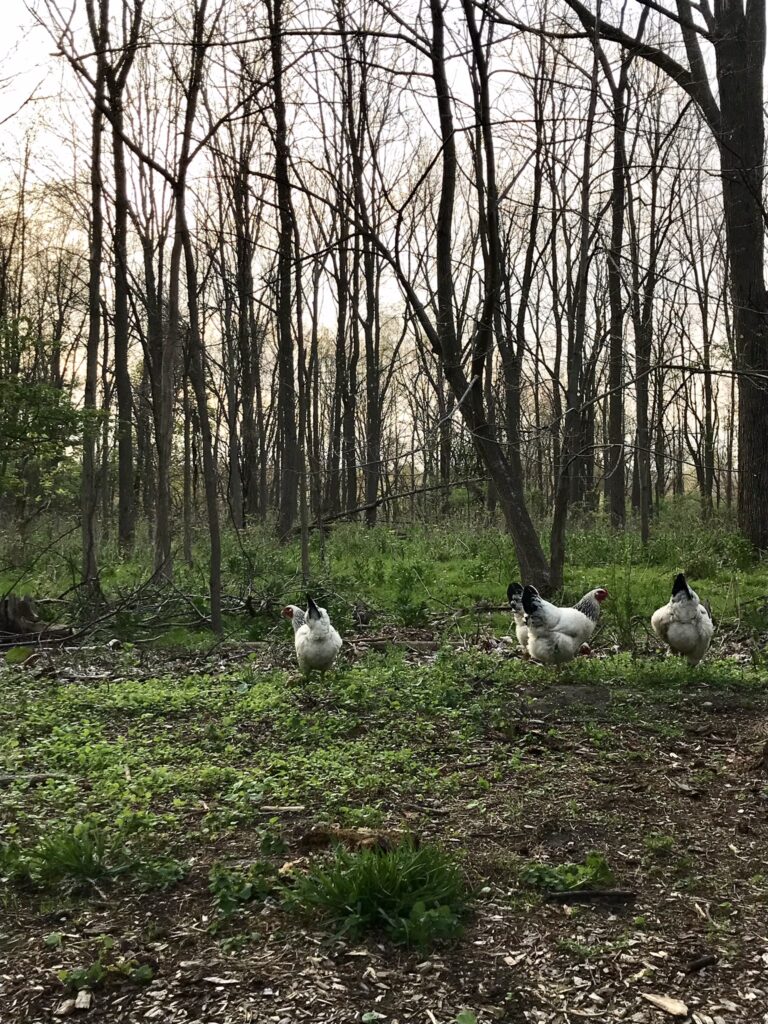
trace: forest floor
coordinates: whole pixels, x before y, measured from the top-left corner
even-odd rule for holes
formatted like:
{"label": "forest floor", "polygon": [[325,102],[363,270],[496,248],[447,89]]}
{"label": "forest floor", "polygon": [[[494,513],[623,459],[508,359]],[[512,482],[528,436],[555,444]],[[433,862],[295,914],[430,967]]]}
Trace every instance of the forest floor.
{"label": "forest floor", "polygon": [[[409,1024],[690,1020],[702,1024],[768,1022],[768,676],[740,646],[692,671],[672,658],[618,655],[581,659],[559,675],[493,648],[489,634],[434,653],[430,631],[400,631],[398,650],[359,640],[325,681],[304,682],[291,667],[289,640],[268,651],[239,645],[199,654],[97,648],[37,655],[24,665],[0,668],[0,812],[4,884],[0,925],[0,1020],[43,1022],[72,1015],[85,1021],[238,1022],[374,1022]],[[330,843],[368,835],[394,838],[402,831],[450,852],[472,889],[463,934],[429,951],[403,949],[377,933],[346,937],[290,910],[279,889],[245,884],[271,871],[281,886],[327,856]],[[597,853],[626,897],[556,903],[530,880],[587,863]]]}

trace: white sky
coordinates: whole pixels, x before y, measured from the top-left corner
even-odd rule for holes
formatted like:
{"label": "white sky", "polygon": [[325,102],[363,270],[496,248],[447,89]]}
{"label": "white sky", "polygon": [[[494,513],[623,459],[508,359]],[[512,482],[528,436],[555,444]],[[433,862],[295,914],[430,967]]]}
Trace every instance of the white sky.
{"label": "white sky", "polygon": [[53,48],[50,40],[42,30],[34,27],[34,20],[28,9],[26,0],[3,0],[2,24],[2,35],[0,39],[0,78],[3,84],[0,94],[0,122],[5,121],[2,125],[2,133],[14,132],[15,117],[7,121],[30,95],[49,96],[57,92],[59,76],[56,70],[57,60],[50,55]]}

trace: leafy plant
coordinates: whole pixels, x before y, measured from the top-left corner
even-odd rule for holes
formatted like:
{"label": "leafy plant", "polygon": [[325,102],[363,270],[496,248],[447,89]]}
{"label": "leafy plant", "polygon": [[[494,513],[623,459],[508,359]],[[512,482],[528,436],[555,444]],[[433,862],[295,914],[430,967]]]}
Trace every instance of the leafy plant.
{"label": "leafy plant", "polygon": [[136,984],[142,985],[151,983],[154,976],[154,970],[150,964],[142,964],[134,959],[120,959],[111,963],[105,963],[100,959],[86,967],[59,970],[58,976],[65,988],[75,991],[95,988],[104,984],[111,978],[124,978]]}
{"label": "leafy plant", "polygon": [[477,1024],[477,1017],[475,1013],[469,1010],[462,1010],[457,1015],[455,1019],[456,1024]]}
{"label": "leafy plant", "polygon": [[270,894],[276,888],[278,881],[275,870],[265,862],[257,861],[245,870],[239,870],[219,864],[213,866],[209,874],[209,889],[214,897],[219,915],[224,918],[229,918],[246,904]]}
{"label": "leafy plant", "polygon": [[669,860],[675,851],[676,843],[673,836],[656,833],[653,833],[645,837],[644,842],[645,849],[649,856],[658,860]]}
{"label": "leafy plant", "polygon": [[599,886],[608,886],[613,884],[614,876],[604,856],[595,852],[590,852],[583,863],[570,862],[558,865],[551,865],[543,863],[530,863],[520,871],[520,879],[524,884],[536,889],[555,892],[576,890]]}
{"label": "leafy plant", "polygon": [[107,970],[99,959],[87,967],[81,967],[70,969],[64,969],[58,972],[58,976],[64,987],[76,991],[97,987],[103,983],[107,976]]}
{"label": "leafy plant", "polygon": [[356,935],[365,931],[382,931],[398,944],[426,948],[438,941],[455,938],[462,931],[462,919],[467,909],[468,892],[459,868],[440,850],[431,846],[416,847],[407,843],[386,852],[367,850],[353,853],[337,848],[328,864],[315,866],[307,875],[298,878],[287,900],[290,907],[314,917],[342,933]]}

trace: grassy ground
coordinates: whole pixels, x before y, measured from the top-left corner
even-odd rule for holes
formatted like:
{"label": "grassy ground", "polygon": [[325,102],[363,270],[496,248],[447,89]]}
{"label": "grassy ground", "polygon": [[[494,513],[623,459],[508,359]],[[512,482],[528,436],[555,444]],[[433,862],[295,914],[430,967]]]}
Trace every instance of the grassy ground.
{"label": "grassy ground", "polygon": [[[166,653],[89,651],[44,657],[31,665],[4,669],[0,793],[5,884],[0,961],[7,1020],[42,1021],[81,989],[90,994],[89,1020],[422,1021],[426,1024],[583,1019],[654,1021],[666,1018],[642,993],[678,998],[703,1021],[763,1021],[768,1005],[768,878],[766,872],[768,781],[763,760],[768,689],[764,672],[741,659],[711,661],[692,673],[677,661],[619,655],[579,661],[558,678],[544,669],[467,644],[431,656],[365,652],[360,640],[325,682],[303,683],[289,667],[289,645],[254,656],[239,650],[171,661]],[[334,841],[355,847],[361,836],[395,846],[404,831],[457,866],[470,895],[462,920],[436,948],[399,947],[383,932],[345,934],[296,908],[296,879],[327,859]],[[598,864],[597,880],[635,893],[627,902],[548,903],[541,891],[591,878],[589,865]],[[714,965],[685,972],[701,956],[716,957]]]}
{"label": "grassy ground", "polygon": [[[105,554],[104,588],[119,609],[75,649],[35,654],[23,664],[0,662],[4,701],[0,709],[0,1020],[43,1022],[74,1012],[92,1021],[239,1022],[486,1024],[495,1021],[660,1021],[673,1018],[646,996],[680,1000],[695,1024],[768,1023],[768,879],[764,856],[768,837],[768,666],[765,658],[767,573],[725,519],[703,529],[692,502],[667,507],[649,546],[598,525],[570,530],[565,599],[602,584],[612,593],[596,643],[599,657],[578,660],[557,675],[498,646],[510,615],[495,611],[516,573],[510,539],[487,525],[413,526],[397,533],[346,526],[312,542],[313,588],[348,641],[341,664],[321,682],[304,682],[295,673],[290,631],[278,608],[303,597],[296,546],[277,547],[265,531],[224,539],[228,637],[218,643],[204,627],[205,564],[179,568],[175,590],[147,588],[148,564]],[[666,597],[678,569],[712,603],[717,632],[707,661],[696,671],[663,656],[648,634],[648,616]],[[46,548],[48,524],[35,536],[36,554],[7,555],[0,585],[53,598],[69,588],[77,575],[76,551],[65,542]],[[553,902],[548,893],[584,885],[625,891],[621,898]],[[77,623],[92,614],[74,590],[50,611]],[[350,609],[360,599],[375,611],[371,627],[355,630]]]}

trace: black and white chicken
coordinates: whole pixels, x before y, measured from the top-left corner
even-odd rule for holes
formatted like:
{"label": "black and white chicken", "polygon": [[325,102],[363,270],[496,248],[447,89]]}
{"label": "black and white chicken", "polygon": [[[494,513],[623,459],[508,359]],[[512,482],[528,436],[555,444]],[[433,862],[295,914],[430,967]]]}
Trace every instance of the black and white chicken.
{"label": "black and white chicken", "polygon": [[543,599],[534,586],[527,586],[523,589],[522,602],[528,633],[528,651],[531,657],[546,664],[560,665],[575,658],[591,637],[599,621],[601,604],[609,595],[605,588],[596,588],[584,595],[575,607],[558,607]]}
{"label": "black and white chicken", "polygon": [[651,619],[651,625],[656,635],[675,653],[685,657],[692,667],[699,664],[708,650],[714,630],[712,619],[709,610],[688,585],[684,574],[680,573],[675,577],[669,602],[655,612]]}
{"label": "black and white chicken", "polygon": [[342,646],[342,639],[331,623],[326,609],[319,607],[308,593],[307,598],[308,606],[306,612],[297,606],[289,605],[282,609],[282,616],[292,621],[296,653],[300,671],[307,676],[313,669],[324,673],[332,666]]}

